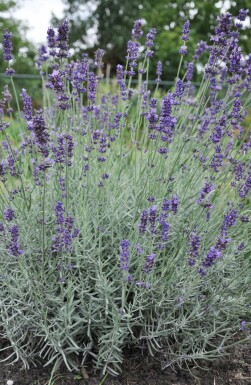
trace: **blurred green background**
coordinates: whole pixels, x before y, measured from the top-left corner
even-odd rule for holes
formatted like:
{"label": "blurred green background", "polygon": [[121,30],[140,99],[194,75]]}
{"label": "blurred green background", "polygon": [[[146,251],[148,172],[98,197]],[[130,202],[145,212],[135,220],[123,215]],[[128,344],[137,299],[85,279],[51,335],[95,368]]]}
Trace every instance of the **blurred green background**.
{"label": "blurred green background", "polygon": [[[151,61],[150,79],[156,79],[155,70],[157,62],[161,60],[163,64],[163,72],[162,81],[174,81],[179,61],[179,56],[178,52],[182,42],[180,38],[182,25],[188,18],[191,22],[191,28],[190,39],[188,43],[188,53],[185,57],[184,68],[188,62],[192,60],[193,51],[200,40],[208,41],[216,23],[217,16],[222,11],[228,11],[236,16],[241,8],[250,9],[251,0],[234,0],[218,1],[196,0],[191,1],[183,0],[83,0],[62,0],[64,7],[64,17],[69,19],[71,26],[70,40],[71,52],[73,56],[78,55],[82,52],[88,52],[92,58],[96,49],[101,48],[105,50],[104,63],[104,75],[113,78],[117,64],[125,64],[127,42],[130,38],[134,21],[139,18],[144,19],[145,33],[152,27],[157,27],[157,33],[155,47],[155,54]],[[2,33],[6,27],[13,33],[14,62],[13,66],[17,74],[38,75],[38,71],[33,63],[39,47],[27,39],[26,34],[28,26],[21,21],[9,16],[15,7],[22,7],[26,0],[0,0],[0,29]],[[15,80],[18,92],[23,88],[27,88],[32,95],[35,106],[40,104],[41,94],[41,79],[23,77]],[[244,29],[241,34],[241,46],[245,55],[251,52],[251,40],[250,19],[249,17]],[[1,57],[0,64],[0,90],[9,80],[4,77],[6,66]],[[51,23],[55,28],[60,20],[52,13],[51,18]],[[200,67],[197,66],[197,71],[194,80],[200,81]],[[46,41],[46,36],[41,36],[41,40]],[[202,57],[202,69],[204,60],[208,59]],[[144,45],[144,36],[140,42]],[[41,0],[41,8],[45,2]],[[45,32],[48,26],[43,26]]]}

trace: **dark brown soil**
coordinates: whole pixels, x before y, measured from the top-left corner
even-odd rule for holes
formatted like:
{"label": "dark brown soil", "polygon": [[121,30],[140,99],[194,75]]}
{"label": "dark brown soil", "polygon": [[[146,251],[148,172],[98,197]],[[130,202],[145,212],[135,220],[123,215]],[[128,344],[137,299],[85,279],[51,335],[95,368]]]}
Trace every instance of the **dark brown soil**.
{"label": "dark brown soil", "polygon": [[[163,371],[160,370],[159,364],[148,357],[142,357],[133,352],[128,352],[123,365],[123,374],[115,378],[108,375],[104,381],[92,374],[91,370],[87,370],[80,374],[69,373],[62,371],[55,376],[53,380],[53,385],[98,385],[102,383],[102,385],[251,385],[251,346],[235,348],[230,355],[216,360],[208,364],[205,370],[194,368],[189,372],[178,368],[174,370],[170,368]],[[4,363],[0,363],[0,384],[6,384],[8,380],[12,380],[15,385],[47,385],[50,377],[49,373],[49,369],[42,367],[32,368],[27,371],[23,370],[22,365],[18,363],[8,366]]]}

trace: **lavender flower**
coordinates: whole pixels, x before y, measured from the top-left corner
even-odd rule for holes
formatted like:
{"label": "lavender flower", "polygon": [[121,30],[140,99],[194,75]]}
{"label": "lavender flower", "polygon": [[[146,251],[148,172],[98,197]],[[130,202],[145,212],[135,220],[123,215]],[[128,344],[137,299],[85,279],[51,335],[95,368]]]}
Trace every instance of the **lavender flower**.
{"label": "lavender flower", "polygon": [[63,239],[64,247],[67,249],[69,249],[72,244],[72,235],[74,220],[72,217],[69,216],[65,218],[64,224]]}
{"label": "lavender flower", "polygon": [[250,220],[248,216],[241,215],[243,216],[239,216],[241,217],[239,218],[242,223],[248,223]]}
{"label": "lavender flower", "polygon": [[178,78],[176,85],[176,87],[175,92],[173,96],[177,98],[181,98],[185,87],[184,82],[179,79]]}
{"label": "lavender flower", "polygon": [[58,48],[57,57],[62,58],[67,58],[68,56],[68,48],[69,50],[68,44],[70,27],[69,26],[69,21],[67,20],[65,20],[59,25],[58,30],[58,35],[56,39],[56,43]]}
{"label": "lavender flower", "polygon": [[168,240],[169,230],[170,226],[169,225],[164,219],[161,223],[162,225],[161,234],[161,238],[163,242],[166,242]]}
{"label": "lavender flower", "polygon": [[3,35],[3,55],[4,61],[8,61],[12,60],[12,53],[13,49],[12,44],[12,33],[7,29],[5,29]]}
{"label": "lavender flower", "polygon": [[7,74],[5,75],[12,76],[15,74],[15,70],[12,68],[7,68],[5,72]]}
{"label": "lavender flower", "polygon": [[66,189],[65,178],[61,177],[59,179],[59,183],[60,189],[62,192],[62,198],[66,198],[67,194],[66,193]]}
{"label": "lavender flower", "polygon": [[152,28],[146,36],[146,42],[145,44],[147,48],[148,48],[145,55],[147,56],[145,57],[151,57],[153,55],[153,51],[150,50],[149,48],[150,48],[154,46],[154,42],[156,33],[157,32],[155,28]]}
{"label": "lavender flower", "polygon": [[215,148],[215,152],[211,161],[210,166],[214,171],[215,172],[219,172],[219,168],[222,166],[222,162],[224,157],[221,151],[221,147],[220,146],[216,146]]}
{"label": "lavender flower", "polygon": [[[223,36],[224,37],[229,35],[231,31],[232,21],[232,16],[231,14],[227,12],[227,13],[221,15],[217,17],[217,22],[218,22],[214,32],[215,32],[215,35]],[[219,42],[220,44],[220,40],[218,40]]]}
{"label": "lavender flower", "polygon": [[122,100],[126,100],[127,97],[126,86],[124,79],[124,73],[123,66],[121,65],[117,65],[117,82],[120,87],[121,91]]}
{"label": "lavender flower", "polygon": [[56,39],[55,32],[53,28],[49,27],[47,31],[47,35],[48,47],[51,48],[55,48],[56,44]]}
{"label": "lavender flower", "polygon": [[23,102],[23,112],[26,120],[28,121],[32,120],[32,100],[30,96],[27,93],[26,89],[22,89],[21,95]]}
{"label": "lavender flower", "polygon": [[155,206],[150,207],[148,213],[148,218],[150,225],[150,230],[152,234],[155,234],[156,232],[156,227],[155,229],[156,221],[156,216],[157,206],[153,205]]}
{"label": "lavender flower", "polygon": [[48,54],[46,46],[42,44],[39,50],[39,54],[37,62],[38,67],[40,68],[43,62],[47,61],[48,59]]}
{"label": "lavender flower", "polygon": [[245,21],[246,18],[249,12],[249,11],[248,9],[244,10],[245,9],[240,9],[239,14],[237,17],[237,19],[241,21]]}
{"label": "lavender flower", "polygon": [[161,138],[162,141],[171,143],[173,139],[173,131],[175,127],[177,121],[176,118],[171,115],[172,110],[172,106],[174,103],[174,98],[172,94],[168,93],[166,97],[163,98],[162,106],[160,116],[159,123],[156,128],[158,131],[162,133]]}
{"label": "lavender flower", "polygon": [[201,237],[198,235],[197,235],[195,231],[193,231],[190,236],[190,240],[189,242],[190,248],[189,253],[190,257],[189,264],[191,264],[191,260],[195,262],[195,258],[199,256],[199,252],[201,244]]}
{"label": "lavender flower", "polygon": [[224,130],[227,120],[225,116],[223,116],[219,121],[217,125],[215,126],[212,134],[211,137],[210,137],[213,143],[219,143],[221,140],[223,136],[224,132]]}
{"label": "lavender flower", "polygon": [[96,78],[94,72],[89,72],[88,79],[88,99],[93,102],[95,101],[96,93],[97,83]]}
{"label": "lavender flower", "polygon": [[193,62],[189,62],[188,65],[186,75],[186,79],[187,81],[191,81],[193,76],[194,67],[194,63]]}
{"label": "lavender flower", "polygon": [[49,75],[49,82],[51,86],[50,88],[53,88],[57,94],[60,94],[65,92],[65,88],[63,79],[63,75],[61,71],[57,70],[54,69],[52,73],[52,74]]}
{"label": "lavender flower", "polygon": [[63,225],[64,223],[64,210],[65,212],[63,205],[64,204],[60,201],[58,201],[55,206],[55,212],[56,220],[56,224]]}
{"label": "lavender flower", "polygon": [[149,128],[150,130],[154,130],[156,128],[156,124],[159,118],[157,112],[157,99],[153,98],[151,98],[150,103],[150,107],[145,116],[149,123]]}
{"label": "lavender flower", "polygon": [[171,202],[171,206],[172,210],[174,213],[175,214],[177,213],[178,207],[179,202],[178,197],[176,194],[174,194],[172,199]]}
{"label": "lavender flower", "polygon": [[203,263],[203,266],[207,268],[211,267],[214,263],[216,259],[218,259],[222,257],[222,253],[217,249],[213,246],[212,246],[207,254]]}
{"label": "lavender flower", "polygon": [[8,169],[11,175],[12,176],[16,176],[17,174],[17,170],[15,164],[15,160],[13,156],[14,155],[9,155],[7,159],[7,163]]}
{"label": "lavender flower", "polygon": [[160,80],[162,73],[162,62],[160,61],[158,61],[156,68],[156,73],[158,77],[159,78],[155,81],[161,81],[161,78]]}
{"label": "lavender flower", "polygon": [[48,148],[49,134],[47,130],[42,110],[36,111],[36,112],[30,124],[30,128],[33,133],[34,133],[35,139],[35,143],[37,146],[40,152],[46,157],[48,156],[49,152],[48,153]]}
{"label": "lavender flower", "polygon": [[132,30],[132,37],[134,40],[138,40],[142,37],[143,33],[142,28],[143,24],[143,20],[141,19],[137,20],[136,19],[134,26]]}
{"label": "lavender flower", "polygon": [[171,201],[166,198],[164,198],[162,206],[162,210],[165,211],[165,212],[170,210],[171,205]]}
{"label": "lavender flower", "polygon": [[55,205],[54,209],[56,218],[56,235],[52,237],[53,243],[53,252],[71,251],[72,247],[73,239],[77,237],[79,233],[79,229],[73,228],[74,220],[71,216],[65,217],[65,210],[62,202],[58,201]]}
{"label": "lavender flower", "polygon": [[129,62],[130,71],[127,71],[127,72],[129,76],[134,76],[135,74],[135,70],[134,72],[133,68],[137,67],[137,62],[139,54],[139,43],[129,40],[128,43],[127,50],[127,54],[126,58]]}
{"label": "lavender flower", "polygon": [[148,274],[152,271],[154,264],[156,256],[157,255],[153,253],[149,255],[146,258],[146,260],[144,266],[142,270],[147,274]]}
{"label": "lavender flower", "polygon": [[188,51],[187,46],[186,45],[182,45],[179,50],[179,53],[182,55],[186,55]]}
{"label": "lavender flower", "polygon": [[184,24],[182,28],[182,37],[181,37],[183,41],[188,41],[189,39],[189,35],[190,31],[189,29],[190,25],[190,21],[188,19]]}
{"label": "lavender flower", "polygon": [[6,167],[4,162],[3,159],[0,163],[0,180],[3,182],[7,181],[6,180]]}
{"label": "lavender flower", "polygon": [[193,58],[194,60],[198,60],[203,53],[208,49],[208,47],[207,43],[201,40],[198,44],[197,42],[197,48],[194,52]]}
{"label": "lavender flower", "polygon": [[8,85],[4,85],[4,91],[2,93],[4,102],[10,103],[12,99],[12,96],[9,90]]}
{"label": "lavender flower", "polygon": [[251,189],[251,171],[249,172],[244,184],[242,186],[239,192],[239,196],[242,198],[245,198],[248,194]]}
{"label": "lavender flower", "polygon": [[88,57],[87,53],[82,55],[82,59],[80,62],[76,62],[73,68],[72,75],[72,79],[71,81],[74,88],[75,89],[80,93],[85,93],[88,89],[82,84],[88,81],[88,65],[89,67],[88,61]]}
{"label": "lavender flower", "polygon": [[103,51],[105,50],[99,49],[95,52],[95,58],[94,63],[95,67],[100,68],[104,67],[103,66],[102,59],[105,52]]}
{"label": "lavender flower", "polygon": [[234,169],[235,178],[238,182],[239,181],[242,179],[243,179],[244,173],[244,164],[240,162],[237,162]]}
{"label": "lavender flower", "polygon": [[6,208],[8,209],[4,210],[4,219],[5,219],[9,222],[13,220],[15,217],[14,210],[10,208]]}
{"label": "lavender flower", "polygon": [[160,153],[158,154],[164,155],[162,154],[167,154],[168,153],[168,149],[164,147],[159,147],[157,151]]}
{"label": "lavender flower", "polygon": [[149,216],[148,215],[148,210],[143,210],[141,214],[140,223],[138,229],[139,227],[139,232],[141,233],[145,233],[146,231],[148,220]]}
{"label": "lavender flower", "polygon": [[234,226],[237,220],[238,216],[238,211],[234,209],[231,209],[224,217],[222,227],[222,231],[227,231],[230,227]]}
{"label": "lavender flower", "polygon": [[228,244],[231,242],[231,238],[228,238],[224,235],[222,235],[222,236],[218,238],[216,244],[216,248],[220,251],[222,251],[226,249]]}
{"label": "lavender flower", "polygon": [[130,242],[127,240],[122,240],[121,243],[121,248],[120,265],[120,269],[124,271],[128,271],[129,269],[129,250]]}
{"label": "lavender flower", "polygon": [[20,244],[18,239],[19,237],[19,227],[16,225],[14,225],[9,228],[10,238],[11,238],[11,242],[8,246],[7,249],[11,255],[17,257],[23,254],[24,253],[23,250],[20,249]]}
{"label": "lavender flower", "polygon": [[[202,189],[201,189],[199,193],[200,197],[200,198],[196,200],[197,203],[202,206],[206,208],[210,208],[212,207],[211,203],[209,199],[209,197],[207,197],[215,188],[214,184],[211,184],[206,182]],[[207,198],[206,200],[204,199]]]}

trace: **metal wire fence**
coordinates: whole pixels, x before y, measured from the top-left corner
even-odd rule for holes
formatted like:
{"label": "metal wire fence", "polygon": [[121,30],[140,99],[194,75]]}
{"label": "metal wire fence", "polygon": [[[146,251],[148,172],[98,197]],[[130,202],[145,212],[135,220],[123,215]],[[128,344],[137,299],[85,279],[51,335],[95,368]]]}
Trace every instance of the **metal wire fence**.
{"label": "metal wire fence", "polygon": [[[17,73],[13,75],[13,78],[21,79],[34,80],[42,80],[42,76],[41,75],[29,74],[17,74]],[[173,81],[169,81],[163,80],[159,82],[160,87],[161,86],[172,86],[176,83]],[[102,81],[109,82],[113,82],[117,80],[114,78],[103,78]],[[0,73],[0,78],[10,78],[4,73]],[[157,82],[154,80],[148,80],[148,84],[154,85]],[[136,79],[132,79],[131,82],[133,84],[137,84],[138,82],[138,80]],[[194,87],[197,87],[201,84],[198,82],[193,82]]]}

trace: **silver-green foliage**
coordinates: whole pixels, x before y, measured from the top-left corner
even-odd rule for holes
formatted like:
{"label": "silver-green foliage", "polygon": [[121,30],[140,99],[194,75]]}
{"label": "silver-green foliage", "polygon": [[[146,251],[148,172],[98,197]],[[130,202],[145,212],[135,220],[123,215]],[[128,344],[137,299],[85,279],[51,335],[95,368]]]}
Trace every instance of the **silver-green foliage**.
{"label": "silver-green foliage", "polygon": [[[158,150],[163,144],[159,136],[154,140],[149,140],[148,120],[141,114],[142,96],[140,88],[134,89],[132,99],[121,100],[120,89],[113,86],[112,93],[120,99],[116,105],[112,104],[111,97],[107,95],[108,102],[101,104],[101,93],[105,91],[100,84],[95,104],[100,110],[100,117],[108,109],[108,122],[112,123],[117,112],[123,113],[119,128],[107,130],[108,124],[99,119],[92,107],[88,110],[88,121],[82,115],[82,104],[70,94],[71,108],[63,112],[48,104],[51,98],[45,98],[44,109],[50,149],[46,162],[52,161],[39,175],[40,185],[35,185],[33,175],[35,165],[45,163],[45,159],[34,143],[15,156],[18,174],[12,177],[7,169],[8,180],[1,184],[0,207],[5,233],[0,235],[0,335],[9,342],[6,346],[8,361],[22,360],[25,366],[42,358],[46,364],[54,364],[54,371],[63,361],[69,370],[76,369],[91,358],[96,369],[115,374],[119,372],[125,347],[146,347],[151,355],[160,354],[163,366],[206,358],[211,359],[225,352],[239,332],[240,322],[250,316],[250,245],[247,240],[250,235],[250,223],[238,220],[228,230],[229,243],[218,260],[208,268],[205,277],[197,273],[210,249],[221,235],[224,217],[233,205],[238,211],[238,218],[250,215],[250,200],[239,198],[238,191],[230,185],[234,181],[233,166],[228,157],[247,164],[249,154],[241,149],[248,135],[238,138],[229,119],[224,131],[232,133],[233,146],[216,173],[210,166],[215,149],[210,137],[215,124],[211,123],[208,131],[202,137],[197,132],[205,112],[210,106],[209,81],[205,78],[193,96],[184,96],[171,110],[177,121],[172,142],[164,145],[168,148],[168,154],[160,154]],[[177,212],[170,210],[167,220],[169,225],[168,239],[160,245],[160,237],[148,229],[141,234],[138,229],[142,212],[154,205],[146,199],[154,196],[157,215],[160,215],[164,198],[171,199],[175,193],[179,200]],[[62,200],[65,214],[74,217],[74,226],[79,229],[78,237],[74,239],[72,248],[63,248],[58,252],[53,251],[53,242],[57,229],[54,205]],[[52,149],[60,132],[73,136],[74,147],[71,163],[55,163]],[[21,255],[13,256],[7,248],[11,241],[9,230],[11,224],[3,217],[7,206],[13,208],[16,217],[11,221],[19,226]],[[95,129],[118,138],[110,142],[105,154],[106,162],[98,162],[98,146],[93,139]],[[215,120],[232,111],[234,99],[233,92],[235,84],[215,93],[217,98],[225,103],[225,109],[216,113]],[[215,185],[210,195],[210,219],[207,220],[205,205],[198,204],[201,189],[209,180]],[[194,230],[201,238],[201,247],[194,266],[189,265],[190,236]],[[120,267],[121,240],[130,240],[129,271],[122,271]],[[156,257],[152,272],[143,272],[146,256],[155,253]],[[59,181],[60,176],[65,178],[67,196],[62,196]],[[225,132],[221,142],[222,150],[228,145],[230,138]],[[19,192],[10,200],[12,188],[20,188]],[[245,95],[243,111],[249,106],[249,100]],[[156,232],[161,231],[161,224],[156,222]],[[108,179],[101,179],[104,173],[110,174]],[[157,104],[160,111],[162,101],[160,97]],[[91,152],[86,151],[86,147],[94,147]],[[185,82],[189,91],[192,84]],[[144,253],[137,251],[139,244]],[[244,241],[244,248],[237,248]],[[7,128],[3,134],[9,136]],[[90,168],[85,171],[86,162]]]}

